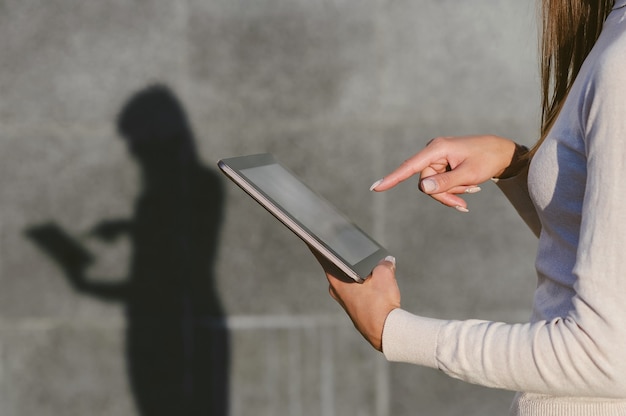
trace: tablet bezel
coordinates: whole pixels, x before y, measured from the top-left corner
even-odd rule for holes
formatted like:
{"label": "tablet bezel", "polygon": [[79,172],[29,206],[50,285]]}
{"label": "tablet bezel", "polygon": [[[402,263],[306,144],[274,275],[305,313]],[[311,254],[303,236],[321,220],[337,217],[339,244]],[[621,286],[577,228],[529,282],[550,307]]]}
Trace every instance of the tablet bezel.
{"label": "tablet bezel", "polygon": [[[289,169],[278,161],[272,154],[263,153],[252,155],[234,157],[218,160],[218,166],[222,172],[275,217],[305,242],[320,253],[349,277],[360,283],[366,279],[378,262],[389,254],[385,248],[359,227],[329,201],[321,196],[307,185]],[[355,264],[348,262],[331,247],[322,240],[281,206],[261,188],[243,173],[241,171],[246,169],[259,167],[274,164],[279,165],[322,201],[329,205],[348,223],[357,229],[377,247],[376,251]]]}

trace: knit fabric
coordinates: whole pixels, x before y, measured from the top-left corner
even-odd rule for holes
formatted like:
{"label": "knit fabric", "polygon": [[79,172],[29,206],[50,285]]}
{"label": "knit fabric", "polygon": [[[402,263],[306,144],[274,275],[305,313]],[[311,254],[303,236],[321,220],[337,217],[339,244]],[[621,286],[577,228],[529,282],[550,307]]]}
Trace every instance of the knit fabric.
{"label": "knit fabric", "polygon": [[550,133],[534,157],[529,171],[498,184],[533,231],[540,236],[536,265],[538,281],[534,298],[532,319],[526,324],[510,324],[477,320],[451,321],[424,318],[397,308],[388,315],[383,332],[383,351],[388,360],[407,362],[439,369],[453,377],[484,386],[518,391],[510,414],[524,416],[547,415],[626,415],[626,272],[622,256],[626,256],[626,215],[621,212],[626,206],[626,6],[626,0],[617,0],[615,8],[607,20],[600,38],[584,64]]}

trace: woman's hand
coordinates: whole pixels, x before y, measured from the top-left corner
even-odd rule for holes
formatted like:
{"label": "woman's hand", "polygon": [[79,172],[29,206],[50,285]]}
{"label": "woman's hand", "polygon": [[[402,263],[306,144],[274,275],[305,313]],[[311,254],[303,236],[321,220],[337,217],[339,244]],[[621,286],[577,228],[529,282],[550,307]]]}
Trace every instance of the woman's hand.
{"label": "woman's hand", "polygon": [[384,324],[388,314],[393,310],[400,307],[400,292],[395,277],[395,259],[390,256],[380,262],[374,269],[371,275],[360,284],[343,275],[324,258],[312,249],[316,257],[324,269],[329,283],[329,293],[343,308],[347,312],[355,327],[372,346],[379,351],[382,351],[382,335]]}
{"label": "woman's hand", "polygon": [[512,162],[516,151],[516,143],[509,139],[496,136],[466,136],[462,137],[442,137],[434,139],[422,150],[403,163],[395,170],[372,186],[371,190],[378,191],[385,191],[416,174],[420,175],[420,187],[422,191],[443,204],[467,212],[467,203],[457,194],[472,193],[479,190],[477,185],[494,177],[499,177]]}

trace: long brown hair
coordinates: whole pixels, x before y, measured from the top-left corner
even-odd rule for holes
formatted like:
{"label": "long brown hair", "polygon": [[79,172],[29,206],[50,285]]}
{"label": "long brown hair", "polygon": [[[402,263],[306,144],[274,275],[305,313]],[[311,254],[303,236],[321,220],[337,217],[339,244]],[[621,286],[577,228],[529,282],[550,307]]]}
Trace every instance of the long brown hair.
{"label": "long brown hair", "polygon": [[585,59],[599,36],[605,20],[613,7],[615,0],[543,0],[541,7],[542,28],[541,45],[542,112],[541,121],[541,134],[539,142],[532,148],[530,156],[534,153],[545,137],[557,116],[568,93]]}

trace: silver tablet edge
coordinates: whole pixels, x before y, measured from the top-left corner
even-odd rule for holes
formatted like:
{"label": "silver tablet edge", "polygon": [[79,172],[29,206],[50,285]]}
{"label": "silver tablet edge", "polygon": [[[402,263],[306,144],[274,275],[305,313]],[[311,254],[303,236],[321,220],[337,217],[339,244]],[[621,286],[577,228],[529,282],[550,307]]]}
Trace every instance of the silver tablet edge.
{"label": "silver tablet edge", "polygon": [[365,280],[344,264],[340,259],[315,239],[305,230],[298,224],[289,217],[271,201],[252,186],[235,170],[221,161],[217,162],[221,169],[238,185],[246,192],[256,200],[280,221],[293,231],[308,244],[317,250],[332,262],[336,266],[347,275],[360,284]]}

